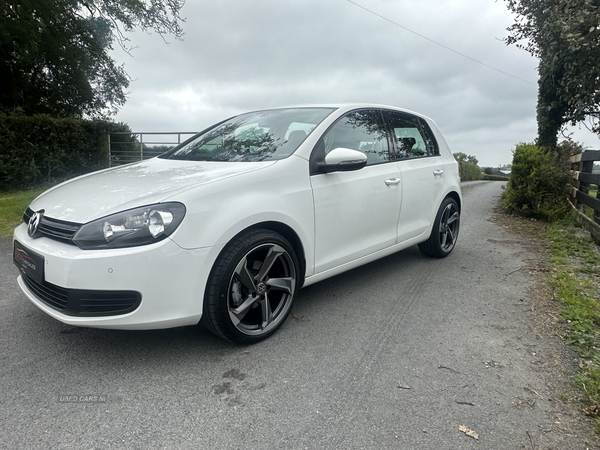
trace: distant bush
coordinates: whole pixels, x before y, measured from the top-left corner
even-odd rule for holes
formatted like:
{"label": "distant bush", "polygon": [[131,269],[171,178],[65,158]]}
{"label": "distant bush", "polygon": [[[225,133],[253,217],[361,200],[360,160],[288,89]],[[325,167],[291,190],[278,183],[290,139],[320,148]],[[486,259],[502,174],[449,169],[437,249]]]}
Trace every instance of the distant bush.
{"label": "distant bush", "polygon": [[505,176],[493,175],[484,174],[482,178],[483,180],[492,181],[507,181],[509,178],[509,176]]}
{"label": "distant bush", "polygon": [[560,150],[556,152],[549,152],[534,144],[520,143],[514,152],[512,170],[504,196],[505,200],[505,209],[509,212],[550,221],[563,217],[569,210],[566,188],[569,178],[568,167]]}
{"label": "distant bush", "polygon": [[174,145],[160,145],[146,146],[144,143],[144,153],[145,157],[152,157],[160,155],[174,148]]}
{"label": "distant bush", "polygon": [[153,145],[155,146],[147,147],[149,151],[151,151],[157,154],[161,154],[166,152],[174,148],[176,146],[174,145]]}
{"label": "distant bush", "polygon": [[470,162],[464,161],[459,162],[460,166],[461,181],[473,181],[482,179],[482,174],[480,169],[477,165]]}
{"label": "distant bush", "polygon": [[106,167],[108,163],[108,133],[116,131],[130,131],[127,125],[101,120],[84,120],[72,118],[56,118],[46,115],[25,116],[14,112],[13,114],[0,114],[0,189],[4,190],[24,188],[42,182],[68,178]]}

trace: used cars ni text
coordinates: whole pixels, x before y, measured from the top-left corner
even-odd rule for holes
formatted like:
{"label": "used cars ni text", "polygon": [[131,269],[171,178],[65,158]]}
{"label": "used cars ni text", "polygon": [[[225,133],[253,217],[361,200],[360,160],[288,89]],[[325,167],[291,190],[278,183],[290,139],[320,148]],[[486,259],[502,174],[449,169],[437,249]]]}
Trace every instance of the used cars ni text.
{"label": "used cars ni text", "polygon": [[268,109],[241,114],[212,126],[159,157],[78,177],[48,190],[33,201],[24,214],[24,222],[14,231],[14,260],[20,271],[18,281],[22,290],[37,307],[58,320],[76,326],[123,329],[156,329],[203,323],[213,334],[236,343],[254,343],[271,335],[285,322],[298,289],[416,244],[425,255],[441,258],[451,254],[458,238],[461,207],[459,167],[434,121],[422,115],[394,107],[365,104]]}

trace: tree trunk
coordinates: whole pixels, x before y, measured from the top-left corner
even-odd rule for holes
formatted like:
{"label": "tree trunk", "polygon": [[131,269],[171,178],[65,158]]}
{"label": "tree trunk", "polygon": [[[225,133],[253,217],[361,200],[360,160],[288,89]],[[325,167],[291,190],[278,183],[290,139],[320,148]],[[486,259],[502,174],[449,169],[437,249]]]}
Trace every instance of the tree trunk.
{"label": "tree trunk", "polygon": [[564,123],[566,111],[566,105],[558,96],[557,88],[562,76],[563,70],[555,68],[547,68],[544,61],[540,59],[540,65],[538,69],[540,77],[538,83],[539,87],[537,107],[537,112],[538,134],[537,144],[542,147],[552,150],[556,149],[558,134]]}

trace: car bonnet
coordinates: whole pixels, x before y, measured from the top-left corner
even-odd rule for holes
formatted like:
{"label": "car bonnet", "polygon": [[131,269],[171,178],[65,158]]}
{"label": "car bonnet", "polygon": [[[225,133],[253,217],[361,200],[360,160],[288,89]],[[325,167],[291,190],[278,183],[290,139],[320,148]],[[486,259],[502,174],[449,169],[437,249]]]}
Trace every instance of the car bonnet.
{"label": "car bonnet", "polygon": [[155,159],[89,174],[63,183],[42,194],[31,203],[30,208],[34,211],[44,210],[45,215],[55,219],[80,223],[85,223],[115,213],[136,207],[160,202],[180,192],[202,185],[260,169],[273,164],[277,161],[255,162],[198,162]]}

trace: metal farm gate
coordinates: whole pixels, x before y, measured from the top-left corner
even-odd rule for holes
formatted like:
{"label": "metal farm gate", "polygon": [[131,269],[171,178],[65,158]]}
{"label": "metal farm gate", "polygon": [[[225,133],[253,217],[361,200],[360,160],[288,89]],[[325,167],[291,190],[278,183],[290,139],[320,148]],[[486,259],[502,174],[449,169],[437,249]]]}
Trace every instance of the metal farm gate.
{"label": "metal farm gate", "polygon": [[198,132],[113,132],[108,135],[109,157],[109,167],[113,167],[148,159],[159,155],[167,151],[171,148],[179,144]]}

